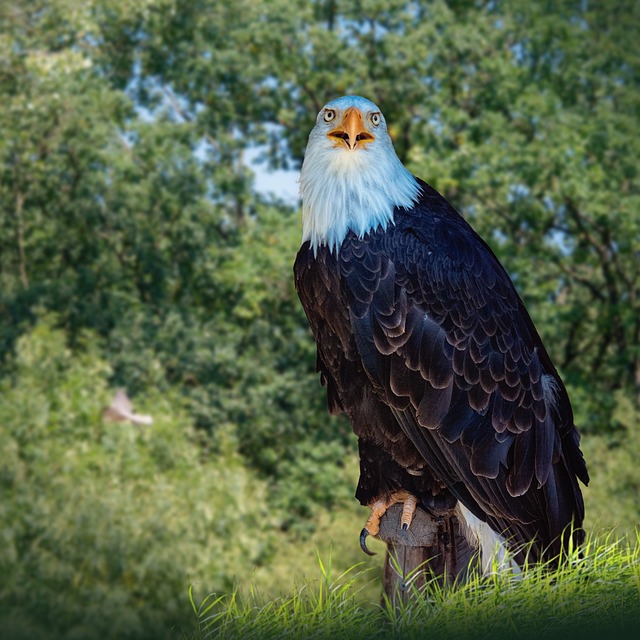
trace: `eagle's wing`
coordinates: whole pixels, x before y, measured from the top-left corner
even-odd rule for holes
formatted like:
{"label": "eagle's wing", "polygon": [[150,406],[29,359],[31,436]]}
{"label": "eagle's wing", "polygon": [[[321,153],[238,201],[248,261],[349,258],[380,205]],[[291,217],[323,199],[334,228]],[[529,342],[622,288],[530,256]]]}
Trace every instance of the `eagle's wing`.
{"label": "eagle's wing", "polygon": [[568,524],[582,525],[584,506],[576,478],[589,482],[566,391],[509,277],[488,247],[436,191],[430,190],[408,224],[343,244],[339,259],[356,344],[366,372],[381,398],[392,407],[397,420],[431,467],[467,507],[501,533],[519,543],[533,541],[536,555],[560,536]]}
{"label": "eagle's wing", "polygon": [[[317,345],[316,371],[320,373],[321,384],[327,388],[328,411],[332,414],[340,414],[345,408],[336,378],[332,373],[341,369],[345,357],[353,362],[359,358],[353,343],[351,332],[343,328],[349,327],[349,309],[345,306],[335,304],[340,290],[337,261],[334,254],[322,252],[319,256],[315,256],[308,246],[304,246],[297,255],[294,267],[295,285]],[[315,313],[314,309],[331,309],[330,320],[326,320],[324,314]]]}

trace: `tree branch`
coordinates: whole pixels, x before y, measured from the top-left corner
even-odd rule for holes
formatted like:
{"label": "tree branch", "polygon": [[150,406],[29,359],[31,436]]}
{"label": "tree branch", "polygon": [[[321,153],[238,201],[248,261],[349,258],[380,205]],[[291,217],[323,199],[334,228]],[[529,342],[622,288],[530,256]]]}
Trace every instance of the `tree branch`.
{"label": "tree branch", "polygon": [[[163,92],[169,101],[170,104],[173,109],[185,122],[192,123],[194,122],[193,117],[180,105],[175,97],[168,87],[163,87]],[[218,142],[211,136],[206,129],[203,134],[208,143],[209,142],[219,153],[220,149]]]}

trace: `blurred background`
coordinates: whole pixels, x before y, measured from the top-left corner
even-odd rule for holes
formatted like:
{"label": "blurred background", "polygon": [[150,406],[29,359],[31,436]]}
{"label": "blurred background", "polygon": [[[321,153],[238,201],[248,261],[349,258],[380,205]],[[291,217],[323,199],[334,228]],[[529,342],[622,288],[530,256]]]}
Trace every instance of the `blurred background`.
{"label": "blurred background", "polygon": [[[345,417],[329,418],[315,367],[315,348],[292,285],[292,264],[301,239],[296,179],[308,134],[323,103],[345,93],[359,93],[378,103],[386,117],[401,161],[445,195],[489,242],[513,278],[569,390],[593,482],[585,492],[588,531],[625,533],[640,522],[640,490],[638,405],[640,396],[640,91],[640,3],[632,0],[488,1],[294,0],[10,0],[0,6],[0,625],[8,635],[36,638],[176,637],[192,623],[187,587],[193,583],[197,601],[209,593],[254,588],[271,598],[319,575],[315,549],[339,571],[363,560],[362,598],[378,599],[380,554],[371,561],[360,552],[357,537],[368,512],[353,500],[358,469],[355,441]],[[109,421],[102,415],[120,386],[126,388],[136,412],[153,416],[153,425]]]}

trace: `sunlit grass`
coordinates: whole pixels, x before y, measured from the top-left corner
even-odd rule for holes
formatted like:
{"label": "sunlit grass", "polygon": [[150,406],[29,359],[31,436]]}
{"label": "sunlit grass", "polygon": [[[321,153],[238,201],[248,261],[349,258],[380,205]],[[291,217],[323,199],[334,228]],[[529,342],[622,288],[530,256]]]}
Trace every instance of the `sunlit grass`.
{"label": "sunlit grass", "polygon": [[431,638],[483,638],[492,639],[636,637],[640,627],[640,538],[637,533],[621,540],[590,538],[580,553],[574,553],[568,562],[553,572],[547,567],[529,567],[520,578],[497,572],[489,576],[473,575],[463,584],[443,589],[431,581],[421,593],[416,590],[410,604],[399,608],[384,602],[374,603],[362,597],[362,590],[375,574],[357,565],[337,576],[333,576],[331,557],[325,562],[318,556],[320,579],[304,584],[287,595],[276,599],[267,599],[250,587],[247,593],[237,590],[228,595],[212,594],[199,603],[191,601],[199,623],[198,639],[219,638]]}

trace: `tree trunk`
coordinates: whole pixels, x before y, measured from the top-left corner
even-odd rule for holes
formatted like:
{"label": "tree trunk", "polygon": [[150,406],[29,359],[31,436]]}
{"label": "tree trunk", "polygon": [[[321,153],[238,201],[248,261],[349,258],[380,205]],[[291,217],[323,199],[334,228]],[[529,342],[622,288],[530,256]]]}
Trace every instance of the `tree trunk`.
{"label": "tree trunk", "polygon": [[434,579],[443,585],[466,580],[469,571],[477,565],[477,555],[460,530],[458,519],[453,512],[436,518],[419,507],[409,528],[404,534],[399,527],[402,505],[396,504],[389,509],[381,520],[380,531],[377,537],[387,543],[387,550],[383,578],[384,597],[396,608],[401,607],[420,594],[427,581]]}

